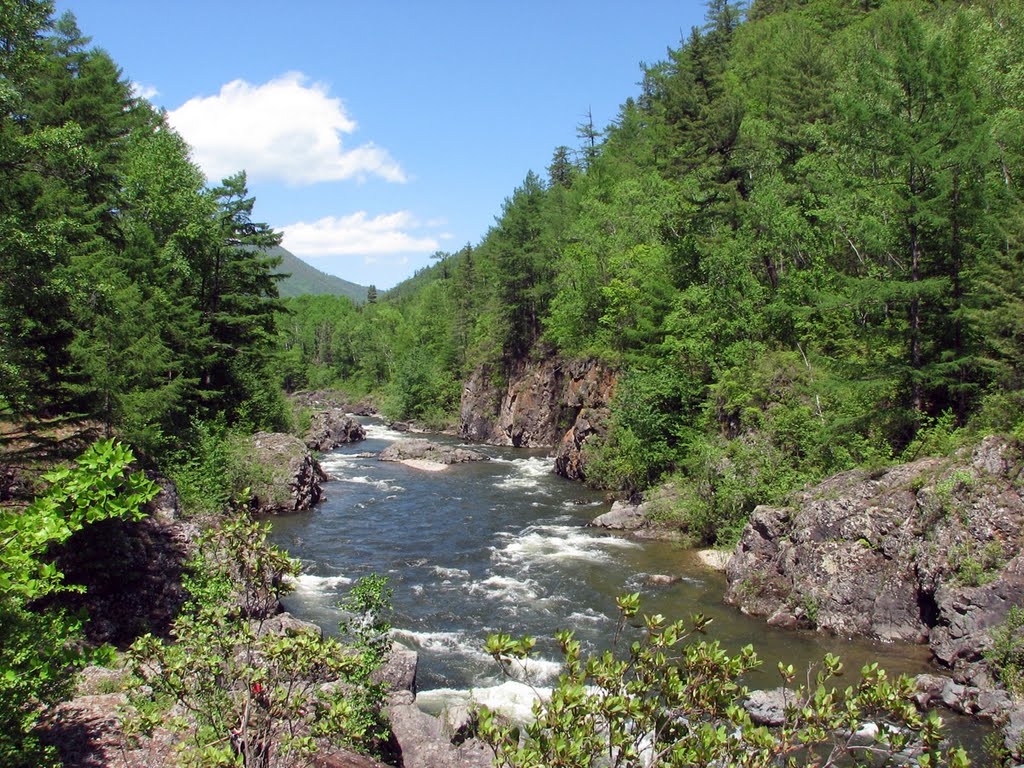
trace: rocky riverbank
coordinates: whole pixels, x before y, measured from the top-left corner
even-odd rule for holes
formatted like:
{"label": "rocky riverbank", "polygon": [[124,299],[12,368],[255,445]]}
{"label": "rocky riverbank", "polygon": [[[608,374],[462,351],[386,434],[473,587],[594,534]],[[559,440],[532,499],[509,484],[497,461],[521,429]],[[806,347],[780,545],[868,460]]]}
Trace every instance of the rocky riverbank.
{"label": "rocky riverbank", "polygon": [[[1020,752],[1024,707],[1000,688],[1000,672],[990,657],[995,638],[1004,631],[1010,608],[1024,606],[1024,502],[1022,498],[1024,451],[1012,439],[991,437],[952,458],[929,458],[876,471],[858,470],[842,473],[795,495],[786,507],[757,507],[724,565],[728,581],[725,601],[778,627],[813,629],[841,636],[928,644],[938,667],[950,676],[920,676],[918,702],[923,707],[941,704],[959,712],[1005,723],[1006,748]],[[671,498],[671,488],[649,493],[641,505],[617,503],[610,512],[592,521],[594,525],[651,537],[667,533],[656,522],[659,504]]]}

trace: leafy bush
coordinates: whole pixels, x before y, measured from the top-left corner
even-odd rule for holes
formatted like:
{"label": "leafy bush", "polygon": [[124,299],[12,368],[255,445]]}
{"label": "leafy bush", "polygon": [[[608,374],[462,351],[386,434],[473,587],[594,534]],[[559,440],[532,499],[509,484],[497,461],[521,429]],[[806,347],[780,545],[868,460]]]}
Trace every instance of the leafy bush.
{"label": "leafy bush", "polygon": [[87,660],[87,653],[73,642],[79,635],[80,621],[58,610],[37,611],[33,602],[59,592],[81,589],[65,583],[62,575],[46,556],[52,546],[65,542],[86,525],[113,518],[139,519],[142,505],[154,497],[159,489],[141,473],[128,472],[135,457],[127,447],[109,440],[96,443],[85,451],[73,466],[58,468],[43,476],[50,488],[25,509],[0,508],[0,657],[0,764],[7,766],[41,766],[53,763],[56,756],[41,747],[33,731],[42,707],[62,700],[69,692],[74,668]]}
{"label": "leafy bush", "polygon": [[196,766],[275,766],[306,758],[318,751],[320,739],[367,749],[379,746],[388,733],[381,715],[383,689],[370,681],[370,674],[384,661],[389,644],[385,620],[390,597],[381,579],[372,579],[356,584],[345,606],[356,613],[343,628],[350,645],[311,629],[288,630],[283,636],[266,631],[266,622],[275,611],[280,596],[288,590],[288,578],[299,574],[298,564],[267,541],[268,526],[237,518],[204,535],[187,584],[192,597],[173,626],[176,642],[169,645],[148,634],[134,644],[128,654],[135,681],[130,697],[132,707],[128,730],[134,734],[150,734],[158,725],[178,732],[180,748],[185,764]]}
{"label": "leafy bush", "polygon": [[[935,714],[919,715],[913,703],[914,685],[908,677],[892,680],[875,663],[863,668],[860,681],[840,692],[830,685],[843,672],[840,660],[827,654],[820,670],[788,698],[783,726],[775,729],[753,725],[742,703],[748,694],[741,677],[761,663],[750,645],[733,656],[716,643],[696,638],[711,622],[696,615],[689,626],[655,615],[642,618],[642,636],[622,659],[610,651],[585,659],[571,631],[558,634],[566,668],[547,700],[534,704],[534,721],[521,726],[509,723],[485,707],[479,711],[479,734],[494,750],[497,765],[513,768],[620,766],[818,766],[842,764],[902,765],[911,754],[919,766],[967,766],[965,751],[945,744],[942,722]],[[513,660],[526,658],[533,651],[534,638],[511,639],[507,634],[490,636],[486,649],[507,672]],[[639,595],[620,597],[621,627],[639,611]],[[797,676],[792,666],[778,665],[785,686],[791,685]]]}
{"label": "leafy bush", "polygon": [[985,656],[991,668],[1009,692],[1019,699],[1024,698],[1024,607],[1014,606],[1009,611],[1005,623],[992,631],[992,648],[986,652]]}

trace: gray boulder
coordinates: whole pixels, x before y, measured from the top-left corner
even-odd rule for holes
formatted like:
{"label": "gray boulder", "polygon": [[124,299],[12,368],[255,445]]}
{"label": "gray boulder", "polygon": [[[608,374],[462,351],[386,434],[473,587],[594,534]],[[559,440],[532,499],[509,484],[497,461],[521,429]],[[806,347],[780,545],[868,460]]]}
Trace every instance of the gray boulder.
{"label": "gray boulder", "polygon": [[328,478],[301,440],[287,434],[259,432],[252,437],[249,451],[242,459],[242,469],[251,492],[251,504],[254,514],[263,515],[303,511],[309,509],[321,500],[323,493],[321,485]]}
{"label": "gray boulder", "polygon": [[796,692],[782,687],[769,690],[756,690],[751,692],[749,696],[742,704],[755,724],[776,727],[785,724],[785,711],[787,704],[792,706],[796,699]]}
{"label": "gray boulder", "polygon": [[609,512],[603,514],[593,519],[589,525],[593,527],[605,528],[611,530],[635,530],[646,526],[648,522],[643,505],[636,505],[623,501],[616,501]]}
{"label": "gray boulder", "polygon": [[364,440],[366,435],[364,427],[355,419],[342,410],[334,408],[317,412],[311,416],[310,427],[305,437],[305,444],[311,450],[321,452],[330,451],[341,445]]}
{"label": "gray boulder", "polygon": [[488,461],[488,456],[475,451],[438,444],[423,438],[398,440],[379,453],[379,461],[394,462],[423,461],[446,465],[478,461]]}

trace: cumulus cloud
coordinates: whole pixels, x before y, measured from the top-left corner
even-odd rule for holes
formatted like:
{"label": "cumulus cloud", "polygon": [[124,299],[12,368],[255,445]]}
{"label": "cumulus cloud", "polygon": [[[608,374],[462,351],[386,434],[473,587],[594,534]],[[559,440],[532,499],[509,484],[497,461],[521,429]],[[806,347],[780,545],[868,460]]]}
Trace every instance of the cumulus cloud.
{"label": "cumulus cloud", "polygon": [[134,97],[149,100],[151,100],[159,95],[159,91],[155,86],[139,83],[132,81],[130,85],[131,92]]}
{"label": "cumulus cloud", "polygon": [[377,256],[392,254],[430,253],[439,249],[438,237],[422,231],[424,225],[408,210],[371,216],[363,210],[349,215],[337,217],[329,216],[309,223],[300,222],[282,227],[283,233],[283,246],[298,256],[312,258],[330,256],[359,255],[365,257],[369,263]]}
{"label": "cumulus cloud", "polygon": [[255,85],[240,79],[223,85],[218,95],[194,98],[168,114],[169,121],[193,147],[193,157],[212,182],[243,169],[254,179],[283,181],[295,185],[378,176],[391,182],[404,182],[407,176],[387,151],[370,142],[349,149],[343,146],[342,135],[354,133],[358,125],[346,112],[340,99],[329,96],[327,85],[311,82],[301,73],[291,72],[263,84]]}

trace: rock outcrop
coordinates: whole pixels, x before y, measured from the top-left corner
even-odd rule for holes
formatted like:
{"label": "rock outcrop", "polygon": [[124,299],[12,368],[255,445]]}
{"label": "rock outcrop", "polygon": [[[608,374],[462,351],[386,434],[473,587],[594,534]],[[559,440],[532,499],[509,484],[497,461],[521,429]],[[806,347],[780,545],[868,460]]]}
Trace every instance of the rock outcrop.
{"label": "rock outcrop", "polygon": [[991,436],[974,449],[953,459],[926,459],[876,472],[859,470],[843,473],[797,495],[790,507],[756,507],[728,564],[727,601],[778,626],[811,626],[840,635],[929,643],[937,660],[952,670],[957,681],[988,687],[991,675],[984,665],[983,651],[991,645],[991,629],[1004,622],[1010,607],[1024,604],[1024,504],[1020,490],[1021,450],[1013,441]]}
{"label": "rock outcrop", "polygon": [[242,461],[250,486],[252,511],[258,515],[277,514],[307,510],[320,501],[323,495],[321,483],[327,480],[327,476],[301,440],[287,434],[260,432],[252,436],[250,449]]}
{"label": "rock outcrop", "polygon": [[366,436],[365,428],[355,419],[347,414],[344,410],[335,408],[316,412],[311,416],[309,429],[304,440],[307,447],[313,451],[324,452],[332,450],[341,445],[364,440]]}
{"label": "rock outcrop", "polygon": [[496,445],[523,447],[557,447],[556,472],[574,479],[582,479],[586,476],[584,446],[593,436],[604,434],[609,411],[608,407],[615,385],[614,372],[594,361],[568,361],[550,358],[538,363],[527,361],[517,363],[507,378],[500,377],[488,368],[478,368],[464,385],[461,404],[460,436],[468,440]]}
{"label": "rock outcrop", "polygon": [[334,390],[316,390],[314,391],[298,391],[289,395],[289,399],[294,403],[302,407],[314,410],[335,409],[361,416],[373,416],[378,414],[376,408],[370,400],[366,399],[354,401],[345,393]]}
{"label": "rock outcrop", "polygon": [[678,537],[682,531],[679,523],[674,521],[673,509],[679,502],[679,491],[675,483],[669,482],[644,492],[639,500],[623,500],[614,502],[610,511],[593,519],[589,525],[606,529],[630,531],[641,538],[660,538],[673,539]]}
{"label": "rock outcrop", "polygon": [[383,450],[378,457],[380,461],[400,462],[420,467],[424,464],[431,464],[441,467],[454,464],[489,460],[487,456],[475,451],[435,443],[423,438],[414,438],[398,440]]}

